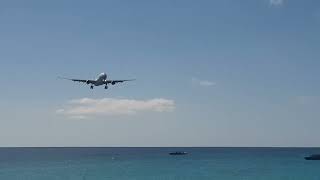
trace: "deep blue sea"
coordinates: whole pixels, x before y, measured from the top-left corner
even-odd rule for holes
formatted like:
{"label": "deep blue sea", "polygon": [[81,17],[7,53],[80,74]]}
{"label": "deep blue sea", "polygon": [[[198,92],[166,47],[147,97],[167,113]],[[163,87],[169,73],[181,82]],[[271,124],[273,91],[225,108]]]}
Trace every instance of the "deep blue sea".
{"label": "deep blue sea", "polygon": [[[320,153],[320,148],[0,148],[0,180],[320,180],[320,161],[306,161],[303,157],[316,153]],[[185,156],[171,156],[167,154],[173,151],[186,151],[190,153]]]}

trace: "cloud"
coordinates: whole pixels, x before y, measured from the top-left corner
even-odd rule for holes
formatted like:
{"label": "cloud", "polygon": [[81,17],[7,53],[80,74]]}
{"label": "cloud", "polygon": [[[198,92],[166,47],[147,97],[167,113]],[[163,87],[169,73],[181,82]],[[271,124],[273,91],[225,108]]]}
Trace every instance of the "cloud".
{"label": "cloud", "polygon": [[269,0],[270,5],[275,6],[280,6],[284,4],[284,0]]}
{"label": "cloud", "polygon": [[216,83],[204,80],[205,81],[201,81],[198,83],[202,86],[212,86],[216,84]]}
{"label": "cloud", "polygon": [[70,118],[79,119],[85,119],[94,116],[110,116],[129,115],[133,115],[138,113],[147,112],[172,112],[175,108],[175,101],[161,98],[150,99],[148,100],[123,99],[111,98],[95,99],[87,98],[83,98],[81,99],[75,99],[68,102],[65,107],[56,111],[59,114],[65,115]]}
{"label": "cloud", "polygon": [[211,81],[205,80],[201,80],[196,78],[192,78],[192,82],[193,84],[202,86],[207,87],[216,85],[216,83]]}

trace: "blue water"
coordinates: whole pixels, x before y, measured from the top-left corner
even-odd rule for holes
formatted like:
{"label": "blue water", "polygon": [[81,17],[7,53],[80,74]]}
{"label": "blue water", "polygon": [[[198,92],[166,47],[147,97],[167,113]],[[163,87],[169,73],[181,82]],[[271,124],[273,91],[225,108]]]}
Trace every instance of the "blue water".
{"label": "blue water", "polygon": [[[305,161],[303,157],[315,153],[320,153],[320,148],[0,148],[0,180],[109,180],[113,179],[118,180],[225,180],[320,180],[320,161]],[[186,156],[169,156],[168,153],[172,151],[188,151],[190,154]]]}

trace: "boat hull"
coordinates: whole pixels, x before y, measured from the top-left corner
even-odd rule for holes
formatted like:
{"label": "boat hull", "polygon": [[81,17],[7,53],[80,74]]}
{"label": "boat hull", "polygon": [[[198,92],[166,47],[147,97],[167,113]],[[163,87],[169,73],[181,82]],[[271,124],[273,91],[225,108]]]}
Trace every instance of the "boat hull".
{"label": "boat hull", "polygon": [[312,155],[308,157],[305,157],[305,160],[320,160],[320,154],[316,154],[318,155]]}

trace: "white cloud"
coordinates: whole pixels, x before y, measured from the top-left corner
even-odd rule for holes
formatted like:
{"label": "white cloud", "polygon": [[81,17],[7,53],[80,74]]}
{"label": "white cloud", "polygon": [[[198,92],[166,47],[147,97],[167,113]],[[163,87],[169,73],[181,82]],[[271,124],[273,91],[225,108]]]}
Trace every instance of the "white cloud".
{"label": "white cloud", "polygon": [[269,0],[270,5],[275,6],[280,6],[284,4],[284,0]]}
{"label": "white cloud", "polygon": [[216,83],[204,80],[205,81],[201,81],[198,83],[202,86],[212,86],[216,84]]}
{"label": "white cloud", "polygon": [[201,80],[196,78],[192,78],[192,82],[193,84],[202,86],[207,87],[216,85],[216,83],[211,81],[205,80]]}
{"label": "white cloud", "polygon": [[157,98],[148,100],[122,99],[112,98],[94,99],[88,98],[83,98],[81,99],[77,99],[69,101],[65,106],[65,107],[56,111],[58,114],[62,114],[67,116],[70,118],[83,119],[94,116],[105,116],[126,115],[131,115],[143,112],[172,112],[175,108],[175,101],[161,98]]}

